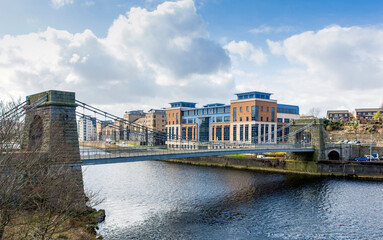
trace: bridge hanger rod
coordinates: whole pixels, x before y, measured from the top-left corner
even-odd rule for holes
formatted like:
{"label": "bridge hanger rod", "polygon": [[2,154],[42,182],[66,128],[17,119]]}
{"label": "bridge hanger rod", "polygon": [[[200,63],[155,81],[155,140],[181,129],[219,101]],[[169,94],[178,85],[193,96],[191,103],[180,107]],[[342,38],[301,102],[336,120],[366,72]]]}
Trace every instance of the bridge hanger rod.
{"label": "bridge hanger rod", "polygon": [[8,111],[6,113],[2,114],[1,119],[5,119],[4,118],[8,117],[8,115],[10,115],[14,112],[20,110],[18,109],[22,109],[22,108],[27,102],[27,100],[23,102],[14,107]]}
{"label": "bridge hanger rod", "polygon": [[121,121],[129,124],[133,126],[142,127],[143,127],[151,131],[151,132],[155,132],[159,134],[163,133],[163,132],[158,130],[141,125],[134,123],[123,118],[121,118],[117,116],[104,111],[92,106],[82,102],[78,100],[76,100],[77,103],[81,103],[79,104],[84,108],[95,113],[98,113],[104,115],[107,117],[112,118],[110,119]]}
{"label": "bridge hanger rod", "polygon": [[[154,135],[153,133],[153,136],[160,140],[168,140],[168,137],[172,137],[172,139],[180,138],[179,137],[179,136],[174,134],[170,135],[160,131],[160,135],[159,133],[155,133],[159,135]],[[89,119],[91,119],[93,118],[89,115],[84,114],[77,111],[76,110],[76,114],[81,117],[82,116],[83,116]],[[139,133],[144,136],[145,133],[136,131],[130,129],[129,132],[130,133]],[[110,124],[106,124],[106,126],[110,126],[116,129],[121,130],[112,123],[108,123]],[[188,142],[197,142],[199,141],[193,140],[188,140]],[[131,126],[134,127],[141,128],[141,125],[137,125],[135,126]],[[96,118],[96,120],[100,123],[102,123],[102,121]],[[123,132],[128,132],[128,131],[124,129]]]}
{"label": "bridge hanger rod", "polygon": [[[93,118],[89,115],[87,115],[77,112],[76,110],[76,115],[80,117],[84,117],[90,120]],[[145,132],[136,131],[132,130],[129,130],[129,133],[136,133],[140,135],[140,136],[144,136],[146,135]],[[116,126],[112,123],[108,123],[110,124],[106,124],[105,126],[108,126],[114,129],[119,130],[120,130],[120,128]],[[95,120],[99,123],[102,123],[102,120],[97,119]],[[127,130],[123,130],[123,132],[127,132],[128,134],[128,131]],[[158,140],[163,140],[164,138],[160,139]]]}

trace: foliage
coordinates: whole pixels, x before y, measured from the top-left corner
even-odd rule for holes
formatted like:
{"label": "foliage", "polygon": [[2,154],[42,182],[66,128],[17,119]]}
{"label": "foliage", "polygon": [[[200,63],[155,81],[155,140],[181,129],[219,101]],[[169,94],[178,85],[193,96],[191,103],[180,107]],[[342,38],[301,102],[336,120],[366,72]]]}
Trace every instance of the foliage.
{"label": "foliage", "polygon": [[381,120],[379,121],[383,120],[383,111],[382,113],[380,111],[376,112],[373,116],[373,119],[377,121],[378,121]]}
{"label": "foliage", "polygon": [[[63,135],[63,128],[59,125],[51,125],[51,129],[56,129],[57,135],[51,134],[54,139],[58,139],[58,147],[50,147],[48,152],[40,150],[43,144],[41,131],[42,126],[26,119],[24,115],[16,113],[3,117],[5,113],[19,104],[15,102],[5,104],[0,102],[0,184],[0,239],[52,239],[55,234],[68,230],[64,223],[69,219],[85,210],[85,198],[81,176],[81,169],[74,170],[64,162],[68,155],[68,146],[62,141]],[[33,140],[29,139],[29,145],[25,142],[32,134],[35,138]],[[28,132],[26,126],[31,126]]]}
{"label": "foliage", "polygon": [[324,126],[326,130],[330,131],[335,130],[339,130],[343,125],[344,127],[344,123],[337,121],[331,121],[327,119],[326,119],[322,122],[324,122]]}

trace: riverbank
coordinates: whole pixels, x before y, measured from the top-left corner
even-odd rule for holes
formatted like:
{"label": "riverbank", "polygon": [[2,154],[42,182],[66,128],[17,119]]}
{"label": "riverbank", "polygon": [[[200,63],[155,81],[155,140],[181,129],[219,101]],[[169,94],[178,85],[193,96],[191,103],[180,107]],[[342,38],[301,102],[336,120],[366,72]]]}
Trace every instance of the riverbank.
{"label": "riverbank", "polygon": [[57,225],[54,224],[57,219],[53,219],[52,224],[46,226],[46,230],[45,234],[39,232],[38,226],[45,223],[40,223],[41,219],[37,218],[35,213],[31,214],[30,212],[19,212],[19,217],[13,219],[5,228],[3,239],[26,239],[30,236],[35,236],[57,239],[79,239],[88,240],[97,239],[99,240],[104,238],[98,235],[96,231],[98,228],[98,224],[104,221],[105,217],[105,210],[98,210],[88,207],[87,210],[75,216],[69,217],[63,222]]}
{"label": "riverbank", "polygon": [[259,159],[252,157],[220,156],[214,157],[201,157],[178,159],[168,159],[163,161],[204,166],[225,167],[239,169],[253,170],[274,172],[287,173],[301,174],[321,176],[328,176],[350,178],[372,180],[383,180],[383,162],[381,161],[366,162],[346,161],[320,161],[316,162],[312,161],[290,160],[280,159]]}

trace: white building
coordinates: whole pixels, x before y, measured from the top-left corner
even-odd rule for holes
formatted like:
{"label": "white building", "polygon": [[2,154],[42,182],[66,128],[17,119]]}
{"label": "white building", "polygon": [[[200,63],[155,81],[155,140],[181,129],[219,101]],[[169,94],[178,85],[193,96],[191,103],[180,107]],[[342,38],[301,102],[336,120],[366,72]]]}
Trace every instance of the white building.
{"label": "white building", "polygon": [[80,142],[89,141],[93,141],[97,140],[97,133],[96,122],[96,118],[88,118],[80,117],[78,121],[77,127],[78,133],[78,137]]}

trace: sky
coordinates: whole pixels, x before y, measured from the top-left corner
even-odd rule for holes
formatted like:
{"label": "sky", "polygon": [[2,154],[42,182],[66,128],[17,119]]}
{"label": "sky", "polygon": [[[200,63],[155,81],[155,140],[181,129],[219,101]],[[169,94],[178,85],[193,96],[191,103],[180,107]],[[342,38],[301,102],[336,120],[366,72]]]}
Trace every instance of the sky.
{"label": "sky", "polygon": [[176,1],[148,0],[22,0],[14,1],[0,0],[0,100],[23,98],[27,95],[52,89],[76,92],[76,99],[121,116],[125,111],[169,107],[169,102],[182,101],[196,102],[198,107],[210,103],[228,103],[235,98],[235,93],[247,91],[261,91],[273,93],[272,97],[280,103],[298,105],[302,114],[308,114],[312,108],[320,109],[320,115],[324,116],[327,110],[379,107],[383,102],[383,1],[361,0],[327,0],[315,1],[293,0],[180,0]]}

